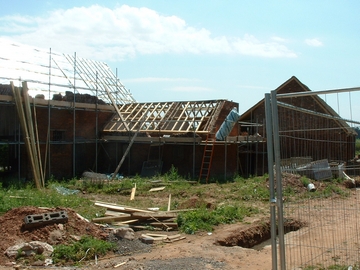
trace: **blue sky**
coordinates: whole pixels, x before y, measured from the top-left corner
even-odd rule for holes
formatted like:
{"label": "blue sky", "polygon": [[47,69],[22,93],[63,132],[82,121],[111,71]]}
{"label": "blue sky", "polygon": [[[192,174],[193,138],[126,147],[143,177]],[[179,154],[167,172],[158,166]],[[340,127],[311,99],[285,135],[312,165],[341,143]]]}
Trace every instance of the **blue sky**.
{"label": "blue sky", "polygon": [[[0,5],[0,38],[41,48],[70,54],[75,53],[80,57],[106,62],[118,76],[127,89],[131,91],[135,99],[140,102],[222,99],[232,100],[239,103],[239,113],[244,112],[264,97],[265,93],[275,89],[294,75],[313,91],[360,86],[360,0],[311,1],[307,0],[290,1],[200,0],[151,0],[114,1],[110,0],[94,1],[57,1],[39,1],[1,0]],[[344,105],[339,113],[347,118],[354,117],[360,110],[360,93],[337,95],[331,105],[336,111],[339,103]]]}

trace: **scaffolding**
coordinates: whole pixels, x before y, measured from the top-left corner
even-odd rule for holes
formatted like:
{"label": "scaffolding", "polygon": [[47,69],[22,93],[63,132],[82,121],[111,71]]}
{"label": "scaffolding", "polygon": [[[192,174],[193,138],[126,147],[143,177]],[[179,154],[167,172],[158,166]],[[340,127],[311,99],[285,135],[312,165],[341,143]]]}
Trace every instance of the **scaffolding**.
{"label": "scaffolding", "polygon": [[[46,154],[45,162],[47,169],[47,177],[51,177],[52,173],[51,167],[56,161],[52,161],[53,152],[60,143],[70,151],[72,147],[72,173],[73,177],[77,175],[79,166],[77,162],[81,162],[80,154],[84,143],[90,143],[95,144],[95,171],[97,172],[99,150],[104,150],[103,143],[110,142],[117,147],[118,143],[123,146],[129,146],[119,164],[115,155],[115,162],[120,166],[133,143],[160,144],[179,144],[192,146],[192,175],[198,174],[195,154],[210,143],[207,139],[209,134],[214,134],[228,114],[237,104],[231,101],[217,100],[137,103],[133,96],[125,87],[105,63],[81,58],[75,53],[71,55],[53,52],[18,44],[7,43],[0,39],[0,44],[2,48],[0,52],[0,103],[3,108],[14,103],[10,86],[11,82],[20,92],[24,81],[27,86],[29,97],[29,104],[36,110],[41,108],[42,128],[47,127],[40,135],[43,139],[35,143],[42,145],[42,155]],[[21,139],[16,118],[11,122],[7,121],[2,123],[8,130],[3,138],[0,138],[0,144],[16,145],[16,151],[20,151]],[[212,140],[210,144],[219,146],[225,149],[231,145],[237,145],[249,140],[238,134],[233,134],[222,141]],[[95,126],[94,133],[81,137],[79,128],[84,126],[84,118],[79,118],[83,111],[93,112],[89,124]],[[57,109],[66,110],[72,113],[67,119],[72,125],[63,127],[63,131],[59,130],[59,125],[54,122]],[[61,138],[64,131],[70,134],[66,140],[54,140],[55,136],[51,137],[52,132]],[[224,169],[226,178],[227,150],[224,150]],[[9,113],[12,109],[2,110]],[[111,119],[105,122],[104,118]]]}
{"label": "scaffolding", "polygon": [[[73,150],[73,176],[75,176],[76,166],[76,148],[79,143],[85,143],[77,138],[76,129],[78,111],[85,110],[94,111],[96,115],[94,122],[95,129],[94,140],[86,140],[96,144],[96,154],[98,150],[99,134],[98,121],[99,111],[113,113],[114,109],[111,105],[117,104],[119,105],[136,102],[133,96],[124,86],[106,63],[77,57],[76,53],[72,55],[54,52],[50,48],[49,51],[20,44],[10,43],[4,40],[0,40],[1,49],[0,54],[0,103],[6,106],[14,102],[13,97],[17,94],[21,95],[23,82],[27,84],[26,95],[30,95],[26,104],[30,104],[34,108],[48,107],[47,116],[48,120],[46,141],[36,141],[37,147],[41,144],[46,145],[46,160],[48,167],[48,176],[51,176],[51,145],[60,143],[65,145],[71,143]],[[53,108],[66,109],[72,111],[73,116],[72,141],[52,142],[50,133],[53,126],[51,120]],[[8,135],[1,139],[0,143],[19,145],[17,151],[20,151],[20,137],[16,123],[10,126],[4,122],[4,127],[7,131]],[[10,85],[19,86],[12,92]],[[19,107],[22,101],[20,99],[16,107]],[[15,134],[10,137],[10,133]]]}
{"label": "scaffolding", "polygon": [[[76,99],[76,94],[95,96],[104,104],[112,104],[106,90],[105,87],[110,91],[117,104],[135,103],[136,101],[130,92],[120,81],[116,74],[114,74],[106,63],[82,58],[77,56],[77,54],[72,55],[54,52],[50,48],[48,51],[24,45],[9,43],[0,39],[0,84],[8,84],[12,81],[15,86],[21,86],[23,80],[27,82],[30,96],[42,96],[47,99],[51,100],[55,96],[59,101],[59,95],[64,98],[68,91],[67,101],[72,98]],[[69,96],[69,91],[74,93]]]}

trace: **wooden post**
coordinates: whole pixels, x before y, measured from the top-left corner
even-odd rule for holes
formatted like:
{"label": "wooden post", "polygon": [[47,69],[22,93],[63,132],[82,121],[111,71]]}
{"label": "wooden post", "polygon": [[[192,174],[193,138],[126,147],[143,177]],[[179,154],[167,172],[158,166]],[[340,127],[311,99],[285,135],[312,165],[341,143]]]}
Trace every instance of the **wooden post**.
{"label": "wooden post", "polygon": [[171,205],[171,194],[169,194],[168,205],[167,211],[170,211]]}
{"label": "wooden post", "polygon": [[32,149],[31,148],[31,144],[28,127],[27,127],[24,109],[22,105],[20,92],[14,87],[13,82],[10,82],[10,83],[14,97],[15,102],[21,127],[22,128],[25,145],[29,158],[31,165],[31,167],[33,174],[35,182],[37,188],[41,188],[38,175],[36,168]]}
{"label": "wooden post", "polygon": [[134,188],[132,188],[130,200],[134,200],[135,196],[136,188],[136,182]]}
{"label": "wooden post", "polygon": [[27,82],[23,82],[22,84],[23,88],[23,96],[27,126],[30,137],[30,145],[34,162],[34,167],[35,165],[34,171],[35,173],[34,178],[37,187],[41,187],[42,186],[41,175],[39,168],[39,158],[38,153],[35,142],[35,134],[34,130],[33,119],[30,106],[30,102],[29,100]]}

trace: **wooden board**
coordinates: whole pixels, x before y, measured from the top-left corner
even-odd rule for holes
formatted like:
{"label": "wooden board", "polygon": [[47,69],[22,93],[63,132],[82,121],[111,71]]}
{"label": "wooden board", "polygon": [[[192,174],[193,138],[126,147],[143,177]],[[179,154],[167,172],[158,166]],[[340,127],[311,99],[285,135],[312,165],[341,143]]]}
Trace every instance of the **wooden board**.
{"label": "wooden board", "polygon": [[151,213],[143,213],[139,212],[131,214],[133,217],[140,218],[151,218],[164,219],[175,218],[177,217],[177,213],[171,212],[164,212],[160,211],[162,212],[156,212],[149,214]]}
{"label": "wooden board", "polygon": [[113,211],[117,211],[125,213],[143,212],[146,213],[155,213],[155,212],[147,210],[140,209],[127,207],[122,206],[113,204],[102,203],[100,202],[95,202],[95,205],[98,206],[106,208]]}
{"label": "wooden board", "polygon": [[124,221],[134,218],[130,216],[132,215],[128,215],[124,216],[112,216],[104,217],[94,218],[93,217],[92,222],[101,223],[110,223],[118,221]]}
{"label": "wooden board", "polygon": [[158,191],[164,190],[165,188],[165,186],[161,187],[155,188],[153,188],[149,190],[149,192]]}

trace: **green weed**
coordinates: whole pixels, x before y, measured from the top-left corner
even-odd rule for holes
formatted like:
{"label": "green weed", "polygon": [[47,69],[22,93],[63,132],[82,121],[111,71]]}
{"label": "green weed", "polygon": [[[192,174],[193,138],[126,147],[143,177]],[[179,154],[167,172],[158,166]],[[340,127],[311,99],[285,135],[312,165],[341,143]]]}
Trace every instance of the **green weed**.
{"label": "green weed", "polygon": [[99,210],[93,206],[93,202],[87,199],[81,197],[76,194],[70,195],[64,195],[58,192],[55,188],[51,187],[39,190],[35,188],[30,184],[22,189],[12,188],[4,189],[0,189],[0,213],[6,212],[14,208],[25,206],[48,207],[66,207],[75,209],[81,215],[87,218],[92,218],[97,216]]}
{"label": "green weed", "polygon": [[164,176],[165,180],[170,181],[174,181],[183,180],[183,179],[178,173],[178,172],[177,168],[172,165],[170,169]]}
{"label": "green weed", "polygon": [[74,242],[69,245],[59,245],[55,246],[54,251],[52,255],[55,263],[62,262],[71,262],[78,263],[84,260],[93,259],[97,255],[105,255],[109,251],[113,250],[115,248],[115,244],[107,241],[96,239],[92,237],[88,236],[83,236],[79,242]]}
{"label": "green weed", "polygon": [[306,178],[308,177],[302,176],[300,179],[300,180],[304,187],[306,187],[311,183],[310,180],[311,179]]}
{"label": "green weed", "polygon": [[199,231],[212,231],[214,226],[221,224],[229,224],[243,220],[244,217],[252,215],[259,212],[259,210],[255,208],[246,206],[236,206],[228,205],[219,207],[214,210],[208,209],[204,207],[196,210],[182,213],[179,214],[177,220],[178,225],[181,231],[188,234],[193,234]]}
{"label": "green weed", "polygon": [[243,178],[239,177],[235,178],[235,179],[236,186],[234,187],[238,190],[233,194],[237,194],[242,200],[247,201],[253,201],[257,200],[264,201],[268,201],[270,195],[269,190],[266,185],[266,176],[261,176],[263,177],[256,177],[248,179]]}

